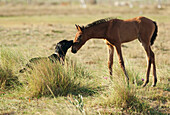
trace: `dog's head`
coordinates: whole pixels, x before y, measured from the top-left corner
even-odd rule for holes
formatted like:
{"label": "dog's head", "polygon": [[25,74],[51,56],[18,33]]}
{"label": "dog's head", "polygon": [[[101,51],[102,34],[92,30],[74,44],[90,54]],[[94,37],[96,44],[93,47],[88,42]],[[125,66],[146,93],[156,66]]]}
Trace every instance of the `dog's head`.
{"label": "dog's head", "polygon": [[68,40],[70,41],[66,40],[63,40],[58,43],[57,44],[55,48],[55,52],[61,55],[65,55],[66,54],[68,49],[73,45],[73,40]]}

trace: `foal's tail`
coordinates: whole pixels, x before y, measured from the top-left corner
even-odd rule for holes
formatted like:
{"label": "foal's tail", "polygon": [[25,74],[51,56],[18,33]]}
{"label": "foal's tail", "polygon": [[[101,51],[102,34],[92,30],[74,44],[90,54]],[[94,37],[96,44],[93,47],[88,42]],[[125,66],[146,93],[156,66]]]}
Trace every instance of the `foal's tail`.
{"label": "foal's tail", "polygon": [[155,25],[155,29],[150,42],[151,44],[152,45],[153,45],[157,35],[158,30],[158,26],[157,26],[156,22],[153,21],[153,22]]}

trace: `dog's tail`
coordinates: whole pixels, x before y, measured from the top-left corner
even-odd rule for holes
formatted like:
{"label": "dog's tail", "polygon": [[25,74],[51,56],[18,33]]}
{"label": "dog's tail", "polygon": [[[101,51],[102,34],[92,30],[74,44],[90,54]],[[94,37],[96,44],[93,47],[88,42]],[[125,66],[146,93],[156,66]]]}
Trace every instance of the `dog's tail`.
{"label": "dog's tail", "polygon": [[153,21],[154,25],[155,25],[155,29],[150,42],[151,44],[152,45],[153,45],[157,35],[158,30],[158,26],[157,26],[156,22]]}

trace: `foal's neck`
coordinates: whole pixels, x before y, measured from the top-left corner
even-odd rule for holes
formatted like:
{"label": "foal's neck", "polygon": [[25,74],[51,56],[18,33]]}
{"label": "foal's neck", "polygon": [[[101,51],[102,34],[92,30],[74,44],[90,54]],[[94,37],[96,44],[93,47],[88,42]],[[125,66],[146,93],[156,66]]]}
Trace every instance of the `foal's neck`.
{"label": "foal's neck", "polygon": [[86,33],[87,33],[89,38],[91,39],[92,38],[102,39],[106,37],[107,27],[108,29],[108,23],[106,22],[101,24],[95,25],[93,26],[85,29]]}

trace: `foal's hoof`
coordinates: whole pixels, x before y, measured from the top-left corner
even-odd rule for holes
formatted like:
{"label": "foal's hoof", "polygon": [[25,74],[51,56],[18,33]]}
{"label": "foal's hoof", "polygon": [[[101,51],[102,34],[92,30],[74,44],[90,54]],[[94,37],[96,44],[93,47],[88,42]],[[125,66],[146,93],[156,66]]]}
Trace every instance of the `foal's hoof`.
{"label": "foal's hoof", "polygon": [[145,87],[147,85],[149,81],[145,81],[142,86],[143,87]]}
{"label": "foal's hoof", "polygon": [[155,84],[154,84],[150,87],[155,87],[157,85]]}
{"label": "foal's hoof", "polygon": [[145,87],[146,85],[147,84],[143,84],[142,87]]}
{"label": "foal's hoof", "polygon": [[155,79],[152,85],[152,87],[155,87],[157,83],[157,79]]}
{"label": "foal's hoof", "polygon": [[141,86],[144,87],[148,84],[146,83],[145,83]]}

